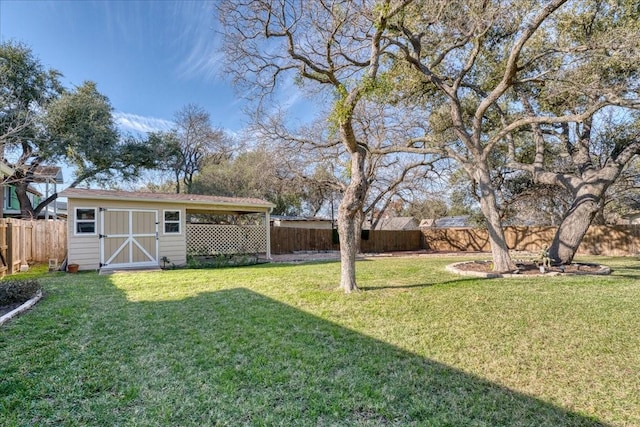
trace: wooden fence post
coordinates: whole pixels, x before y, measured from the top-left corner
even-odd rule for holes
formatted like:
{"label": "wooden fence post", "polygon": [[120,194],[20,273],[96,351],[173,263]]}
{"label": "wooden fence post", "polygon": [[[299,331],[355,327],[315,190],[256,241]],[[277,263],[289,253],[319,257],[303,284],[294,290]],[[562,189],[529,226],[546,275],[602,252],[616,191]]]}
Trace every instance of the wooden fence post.
{"label": "wooden fence post", "polygon": [[15,245],[13,233],[13,223],[9,220],[6,225],[7,225],[6,233],[7,245],[8,249],[7,250],[7,256],[6,263],[7,261],[8,274],[14,274],[14,263],[15,253],[14,255]]}
{"label": "wooden fence post", "polygon": [[5,219],[0,219],[0,258],[2,265],[0,265],[0,277],[4,277],[5,274],[7,274],[8,268],[7,255],[8,257],[7,234],[7,223]]}

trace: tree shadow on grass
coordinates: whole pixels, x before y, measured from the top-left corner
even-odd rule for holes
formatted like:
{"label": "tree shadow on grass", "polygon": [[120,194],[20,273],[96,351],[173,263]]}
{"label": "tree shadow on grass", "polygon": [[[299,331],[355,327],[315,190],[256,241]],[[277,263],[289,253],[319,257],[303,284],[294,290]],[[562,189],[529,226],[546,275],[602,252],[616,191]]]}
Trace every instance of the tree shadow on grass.
{"label": "tree shadow on grass", "polygon": [[311,260],[306,260],[294,261],[296,260],[288,261],[282,261],[260,264],[260,267],[269,268],[274,268],[298,266],[310,265],[327,264],[333,264],[340,263],[340,259],[315,259],[317,260],[309,259]]}
{"label": "tree shadow on grass", "polygon": [[[307,265],[330,264],[338,264],[341,262],[340,258],[330,259],[314,259],[311,258],[302,260],[294,261],[296,260],[288,261],[281,261],[259,264],[262,266],[269,267],[281,267],[302,266]],[[372,259],[365,256],[358,255],[356,258],[356,262],[359,264],[372,262]]]}
{"label": "tree shadow on grass", "polygon": [[360,290],[365,291],[374,291],[389,290],[412,289],[427,288],[435,286],[443,286],[463,283],[464,282],[476,282],[476,283],[480,280],[493,280],[493,278],[467,277],[468,278],[463,278],[439,282],[436,281],[428,283],[422,283],[406,285],[393,285],[371,286],[365,286],[359,287]]}
{"label": "tree shadow on grass", "polygon": [[41,424],[55,424],[58,417],[67,416],[65,425],[101,424],[108,425],[301,425],[317,426],[352,425],[511,426],[605,426],[600,421],[590,419],[363,335],[246,289],[240,288],[203,294],[177,301],[128,301],[122,291],[113,287],[102,312],[84,314],[82,318],[72,319],[63,344],[51,346],[58,353],[49,364],[66,363],[73,375],[70,379],[58,374],[58,384],[38,385],[25,406],[45,409]]}
{"label": "tree shadow on grass", "polygon": [[636,280],[640,280],[640,266],[632,266],[627,265],[623,266],[618,266],[612,269],[612,277],[620,277],[628,279]]}

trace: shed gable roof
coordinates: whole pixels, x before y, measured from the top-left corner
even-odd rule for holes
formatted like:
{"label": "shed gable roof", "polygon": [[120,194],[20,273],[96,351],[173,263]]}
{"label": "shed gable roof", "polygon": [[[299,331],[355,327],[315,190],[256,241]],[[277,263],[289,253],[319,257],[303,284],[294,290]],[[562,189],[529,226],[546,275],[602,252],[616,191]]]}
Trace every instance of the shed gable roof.
{"label": "shed gable roof", "polygon": [[218,207],[228,207],[233,209],[242,208],[248,211],[255,209],[262,211],[275,207],[272,203],[261,199],[253,198],[240,198],[216,196],[191,194],[136,192],[72,188],[68,188],[61,192],[59,196],[74,199],[83,199],[116,200],[120,201],[125,200],[151,202],[177,203],[186,205]]}

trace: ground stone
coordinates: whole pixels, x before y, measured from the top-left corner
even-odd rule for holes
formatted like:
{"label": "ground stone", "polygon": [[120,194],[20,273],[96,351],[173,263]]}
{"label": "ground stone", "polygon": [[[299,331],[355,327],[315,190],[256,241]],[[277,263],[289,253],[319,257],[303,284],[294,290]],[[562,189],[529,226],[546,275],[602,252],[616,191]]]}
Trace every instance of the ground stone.
{"label": "ground stone", "polygon": [[574,263],[567,265],[553,266],[549,268],[545,267],[543,273],[535,262],[516,262],[516,268],[514,271],[500,272],[493,271],[493,263],[490,261],[467,261],[458,263],[447,265],[447,271],[462,275],[491,278],[504,277],[558,276],[559,275],[607,275],[611,273],[611,269],[606,266],[596,264]]}

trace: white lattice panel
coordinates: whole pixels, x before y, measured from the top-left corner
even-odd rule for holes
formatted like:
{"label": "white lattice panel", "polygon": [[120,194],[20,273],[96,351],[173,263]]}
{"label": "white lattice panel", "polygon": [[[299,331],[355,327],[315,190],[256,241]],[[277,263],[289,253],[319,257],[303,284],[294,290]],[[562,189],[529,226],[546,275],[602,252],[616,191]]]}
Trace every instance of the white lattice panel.
{"label": "white lattice panel", "polygon": [[265,226],[260,225],[250,225],[246,226],[236,225],[187,224],[187,253],[200,255],[211,254],[231,254],[266,253],[267,242]]}

